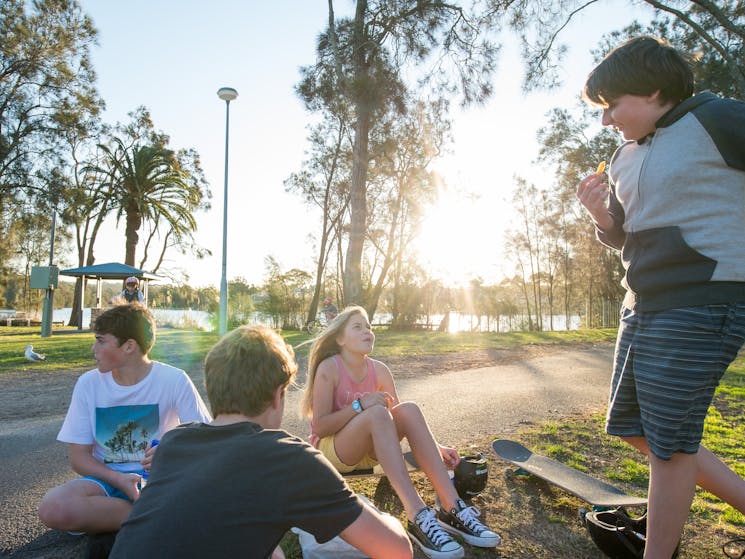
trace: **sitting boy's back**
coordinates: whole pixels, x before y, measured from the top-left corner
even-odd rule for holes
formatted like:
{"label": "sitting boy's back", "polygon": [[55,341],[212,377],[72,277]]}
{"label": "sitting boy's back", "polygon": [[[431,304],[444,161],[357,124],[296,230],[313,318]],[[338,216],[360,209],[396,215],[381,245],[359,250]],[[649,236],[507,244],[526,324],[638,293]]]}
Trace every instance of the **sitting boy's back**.
{"label": "sitting boy's back", "polygon": [[372,557],[391,558],[411,557],[411,547],[398,521],[386,519],[362,503],[323,456],[305,442],[279,429],[285,405],[285,393],[297,370],[292,350],[273,329],[263,326],[243,326],[227,334],[209,352],[205,361],[205,384],[215,419],[209,424],[195,422],[172,430],[161,441],[148,483],[123,526],[111,554],[112,559],[155,557],[256,557],[283,556],[277,547],[284,534],[292,527],[298,527],[313,534],[321,543],[339,535]]}

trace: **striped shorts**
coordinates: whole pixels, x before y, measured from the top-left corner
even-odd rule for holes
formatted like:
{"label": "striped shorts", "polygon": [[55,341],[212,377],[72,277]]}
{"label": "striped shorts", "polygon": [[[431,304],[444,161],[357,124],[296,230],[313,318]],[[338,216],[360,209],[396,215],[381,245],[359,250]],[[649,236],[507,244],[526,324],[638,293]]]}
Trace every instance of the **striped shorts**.
{"label": "striped shorts", "polygon": [[704,421],[719,381],[745,341],[745,303],[707,305],[650,312],[638,312],[622,309],[614,360],[614,369],[605,428],[608,434],[625,437],[644,436],[651,453],[666,461],[676,452],[697,453],[703,431]]}

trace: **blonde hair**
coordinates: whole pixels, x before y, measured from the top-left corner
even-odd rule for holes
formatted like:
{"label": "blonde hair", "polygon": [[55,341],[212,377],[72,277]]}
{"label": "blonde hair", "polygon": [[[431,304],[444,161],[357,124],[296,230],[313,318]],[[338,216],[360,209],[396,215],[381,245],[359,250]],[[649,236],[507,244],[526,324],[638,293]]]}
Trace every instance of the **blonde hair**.
{"label": "blonde hair", "polygon": [[368,321],[368,314],[363,307],[354,305],[347,307],[333,319],[325,329],[314,339],[309,353],[308,364],[308,374],[304,392],[300,404],[301,415],[309,418],[312,414],[313,389],[317,368],[327,358],[340,353],[341,349],[336,340],[354,315],[361,315]]}
{"label": "blonde hair", "polygon": [[294,351],[274,330],[264,325],[241,326],[226,334],[206,355],[204,368],[206,391],[213,415],[236,413],[251,417],[259,415],[270,405],[278,386],[289,386],[297,371],[297,364],[294,358]]}

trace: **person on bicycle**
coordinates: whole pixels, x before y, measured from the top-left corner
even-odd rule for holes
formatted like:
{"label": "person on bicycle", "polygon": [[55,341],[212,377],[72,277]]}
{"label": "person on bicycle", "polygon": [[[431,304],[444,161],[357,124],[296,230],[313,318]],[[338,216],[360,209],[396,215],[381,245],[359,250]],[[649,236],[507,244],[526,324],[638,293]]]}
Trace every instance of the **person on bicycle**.
{"label": "person on bicycle", "polygon": [[338,315],[338,309],[333,303],[333,299],[330,297],[328,297],[323,300],[324,307],[321,309],[326,319],[326,322],[329,323]]}

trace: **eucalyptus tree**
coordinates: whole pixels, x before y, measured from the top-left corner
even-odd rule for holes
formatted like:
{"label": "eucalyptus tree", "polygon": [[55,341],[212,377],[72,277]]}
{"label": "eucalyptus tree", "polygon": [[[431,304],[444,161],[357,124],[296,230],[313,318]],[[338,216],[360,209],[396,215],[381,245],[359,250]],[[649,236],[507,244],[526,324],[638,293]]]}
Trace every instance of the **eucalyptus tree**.
{"label": "eucalyptus tree", "polygon": [[542,293],[541,278],[543,274],[543,262],[542,255],[545,248],[545,232],[541,226],[541,215],[544,205],[544,194],[535,184],[529,183],[523,178],[517,177],[513,197],[513,205],[519,218],[511,229],[506,233],[507,249],[519,268],[520,287],[524,297],[529,330],[542,330]]}
{"label": "eucalyptus tree", "polygon": [[608,161],[620,143],[620,137],[608,128],[597,130],[597,115],[584,104],[573,111],[567,108],[555,108],[548,113],[547,124],[538,131],[539,151],[539,161],[551,163],[555,169],[554,182],[551,188],[555,201],[557,211],[546,227],[553,230],[552,236],[563,240],[561,269],[564,283],[565,314],[570,315],[569,301],[584,302],[586,317],[591,318],[594,310],[605,301],[616,301],[623,295],[619,285],[621,274],[620,260],[615,252],[596,241],[593,226],[586,213],[576,199],[575,193],[578,182],[594,169],[599,161]]}
{"label": "eucalyptus tree", "polygon": [[[690,1],[672,0],[629,0],[630,12],[653,17],[656,23],[648,29],[669,38],[675,44],[692,51],[698,51],[709,70],[710,83],[719,85],[720,90],[736,97],[745,96],[745,4],[740,0],[694,0]],[[558,72],[568,48],[563,40],[569,25],[582,11],[595,7],[602,9],[605,0],[484,0],[491,18],[500,21],[507,21],[520,36],[526,67],[524,88],[551,87],[558,83]]]}
{"label": "eucalyptus tree", "polygon": [[273,327],[294,329],[299,327],[298,321],[302,316],[307,304],[305,296],[312,281],[312,276],[303,270],[293,269],[283,272],[279,263],[274,257],[268,256],[265,260],[266,274],[264,282],[264,295],[257,304],[257,310],[270,316]]}
{"label": "eucalyptus tree", "polygon": [[[93,265],[95,261],[94,250],[95,240],[109,212],[110,199],[107,194],[106,185],[98,179],[95,169],[94,159],[97,155],[97,146],[105,127],[96,115],[89,115],[85,122],[81,122],[77,115],[65,114],[60,117],[61,131],[60,167],[67,185],[61,190],[60,221],[63,226],[71,229],[74,242],[74,254],[77,266]],[[81,327],[86,279],[78,276],[75,283],[75,296],[68,325]]]}
{"label": "eucalyptus tree", "polygon": [[305,322],[314,320],[325,282],[329,258],[335,248],[340,251],[343,224],[349,205],[349,183],[351,168],[351,143],[349,124],[346,113],[334,114],[325,108],[322,112],[322,120],[311,127],[309,136],[310,154],[307,160],[303,162],[301,171],[293,173],[285,182],[286,191],[300,193],[308,206],[320,209],[320,216],[316,266],[313,292]]}
{"label": "eucalyptus tree", "polygon": [[96,32],[89,17],[85,15],[76,0],[4,0],[0,6],[0,259],[5,265],[12,260],[13,247],[9,245],[9,229],[24,209],[49,216],[52,208],[60,202],[59,180],[49,180],[60,163],[59,150],[60,135],[70,115],[76,115],[79,121],[85,121],[86,115],[98,113],[102,105],[94,86],[95,75],[90,60],[90,49],[96,39]]}
{"label": "eucalyptus tree", "polygon": [[367,248],[362,280],[365,305],[370,316],[374,316],[379,300],[394,266],[399,272],[394,278],[400,277],[400,271],[409,261],[415,260],[410,248],[419,231],[427,208],[436,201],[441,180],[430,168],[432,161],[441,154],[442,147],[449,139],[450,124],[445,116],[447,103],[440,99],[428,103],[423,101],[407,101],[403,114],[398,111],[386,115],[371,131],[371,142],[367,205],[368,209]]}
{"label": "eucalyptus tree", "polygon": [[320,36],[318,44],[318,62],[314,66],[306,68],[304,78],[326,87],[307,88],[307,91],[331,91],[348,100],[352,108],[353,135],[349,233],[344,266],[344,295],[347,302],[364,303],[362,262],[368,222],[368,173],[370,162],[369,143],[371,130],[378,114],[401,106],[407,87],[403,78],[405,73],[415,74],[438,89],[438,95],[460,91],[464,103],[481,101],[491,93],[490,76],[494,68],[496,46],[482,37],[483,22],[474,18],[457,2],[445,2],[437,0],[421,0],[415,3],[403,0],[356,0],[353,17],[336,19],[333,0],[328,0],[329,26]]}

